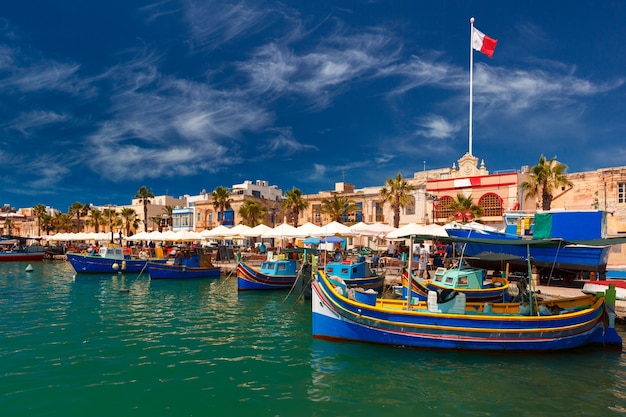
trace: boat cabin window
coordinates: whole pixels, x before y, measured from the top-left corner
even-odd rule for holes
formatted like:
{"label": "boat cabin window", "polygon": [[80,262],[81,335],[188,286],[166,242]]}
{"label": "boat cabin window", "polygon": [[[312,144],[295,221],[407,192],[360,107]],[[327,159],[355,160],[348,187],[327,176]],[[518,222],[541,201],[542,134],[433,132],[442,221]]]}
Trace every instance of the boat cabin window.
{"label": "boat cabin window", "polygon": [[331,267],[327,267],[327,273],[331,273],[333,272],[333,268]]}
{"label": "boat cabin window", "polygon": [[282,263],[280,264],[278,264],[278,268],[279,272],[281,270],[286,270],[286,264]]}
{"label": "boat cabin window", "polygon": [[348,274],[349,268],[341,268],[341,274]]}
{"label": "boat cabin window", "polygon": [[443,275],[435,275],[434,280],[436,282],[441,282],[443,277]]}
{"label": "boat cabin window", "polygon": [[452,278],[454,277],[448,276],[450,277],[446,277],[445,283],[448,284],[452,284],[454,279]]}
{"label": "boat cabin window", "polygon": [[466,276],[461,276],[463,277],[459,277],[457,283],[458,286],[467,286],[468,284],[468,277]]}

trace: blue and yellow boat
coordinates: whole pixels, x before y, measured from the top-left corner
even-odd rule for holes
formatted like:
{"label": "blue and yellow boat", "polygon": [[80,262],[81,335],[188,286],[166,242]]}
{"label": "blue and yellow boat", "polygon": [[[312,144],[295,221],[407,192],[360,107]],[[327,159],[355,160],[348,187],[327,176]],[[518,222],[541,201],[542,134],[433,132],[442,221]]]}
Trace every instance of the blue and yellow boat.
{"label": "blue and yellow boat", "polygon": [[542,301],[533,296],[528,304],[514,303],[470,303],[463,293],[448,293],[448,297],[439,297],[435,291],[429,292],[428,301],[414,304],[410,301],[375,298],[360,301],[349,296],[350,292],[342,282],[330,279],[323,271],[319,271],[316,279],[312,285],[312,334],[314,338],[347,340],[415,348],[428,348],[470,350],[521,351],[555,351],[595,345],[621,350],[622,342],[614,327],[614,294],[607,297],[594,295],[548,301]]}

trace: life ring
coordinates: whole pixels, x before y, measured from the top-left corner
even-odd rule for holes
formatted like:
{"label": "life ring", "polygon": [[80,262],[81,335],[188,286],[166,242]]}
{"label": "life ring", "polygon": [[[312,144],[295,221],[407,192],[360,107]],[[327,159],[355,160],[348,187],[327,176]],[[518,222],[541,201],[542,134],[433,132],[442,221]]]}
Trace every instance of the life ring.
{"label": "life ring", "polygon": [[149,257],[148,253],[144,251],[140,251],[138,255],[140,259],[148,259]]}

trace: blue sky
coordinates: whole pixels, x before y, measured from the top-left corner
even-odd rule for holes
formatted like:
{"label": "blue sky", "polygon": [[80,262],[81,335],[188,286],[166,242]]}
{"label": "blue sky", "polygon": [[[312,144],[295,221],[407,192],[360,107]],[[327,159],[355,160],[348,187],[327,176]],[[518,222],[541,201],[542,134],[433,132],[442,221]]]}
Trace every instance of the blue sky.
{"label": "blue sky", "polygon": [[424,169],[448,167],[468,151],[470,17],[474,16],[476,28],[499,41],[493,59],[474,53],[474,111],[473,152],[493,172],[534,165],[542,154],[557,158],[575,172],[626,165],[626,85],[626,2],[492,1],[269,1],[189,0],[129,1],[7,1],[0,10],[0,204],[22,207],[43,203],[65,211],[72,202],[127,204],[143,184],[156,193],[177,196],[262,178],[286,191],[295,186],[307,194],[334,188],[334,182],[347,181],[359,187],[379,185],[400,171],[405,177]]}

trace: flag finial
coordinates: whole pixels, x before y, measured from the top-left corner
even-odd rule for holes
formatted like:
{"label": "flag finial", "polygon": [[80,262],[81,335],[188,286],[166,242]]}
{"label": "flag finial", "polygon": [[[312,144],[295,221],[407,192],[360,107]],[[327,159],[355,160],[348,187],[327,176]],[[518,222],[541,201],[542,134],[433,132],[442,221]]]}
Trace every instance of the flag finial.
{"label": "flag finial", "polygon": [[472,23],[473,24],[475,20],[474,17],[471,17],[470,19],[470,23]]}

